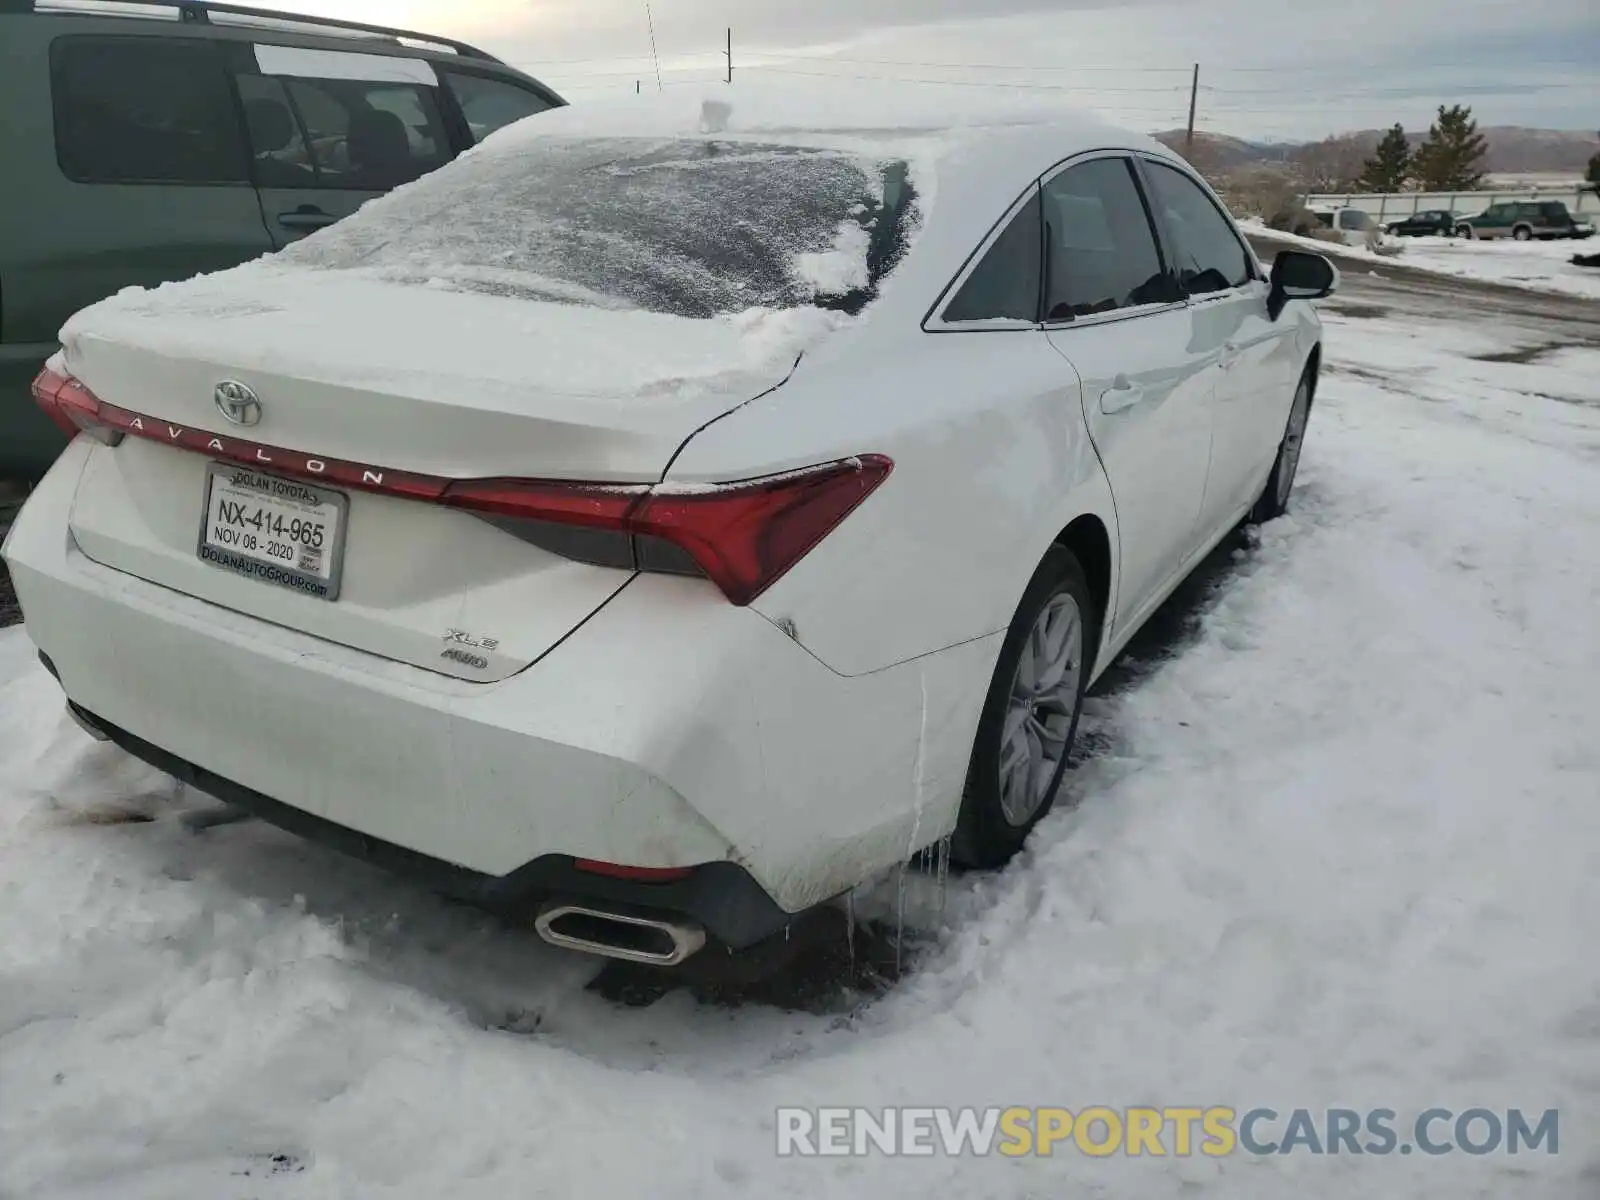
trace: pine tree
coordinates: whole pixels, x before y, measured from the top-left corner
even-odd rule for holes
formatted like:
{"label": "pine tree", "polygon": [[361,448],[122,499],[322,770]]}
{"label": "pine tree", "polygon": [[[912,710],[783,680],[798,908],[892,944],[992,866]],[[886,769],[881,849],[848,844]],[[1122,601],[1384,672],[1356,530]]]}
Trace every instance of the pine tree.
{"label": "pine tree", "polygon": [[1412,171],[1425,191],[1453,191],[1474,189],[1485,176],[1479,165],[1486,151],[1486,139],[1478,132],[1469,107],[1458,105],[1447,108],[1441,104],[1427,139],[1418,149],[1412,160]]}
{"label": "pine tree", "polygon": [[1411,168],[1411,153],[1409,143],[1402,125],[1397,123],[1383,135],[1372,157],[1365,161],[1359,183],[1363,190],[1384,193],[1398,192],[1403,189]]}
{"label": "pine tree", "polygon": [[1588,162],[1585,178],[1590,185],[1600,188],[1600,154],[1595,154]]}

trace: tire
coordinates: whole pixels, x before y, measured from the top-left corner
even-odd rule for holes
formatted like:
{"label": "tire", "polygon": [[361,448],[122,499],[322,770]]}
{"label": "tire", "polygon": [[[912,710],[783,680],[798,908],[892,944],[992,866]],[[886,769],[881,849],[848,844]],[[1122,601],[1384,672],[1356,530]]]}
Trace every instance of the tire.
{"label": "tire", "polygon": [[1457,228],[1457,235],[1468,241],[1474,240],[1474,232],[1471,226],[1467,225],[1462,225]]}
{"label": "tire", "polygon": [[1297,471],[1312,402],[1313,378],[1309,365],[1297,386],[1278,453],[1262,493],[1246,518],[1249,524],[1261,524],[1283,515],[1287,510]]}
{"label": "tire", "polygon": [[1533,234],[1531,228],[1524,226],[1517,226],[1513,232],[1513,238],[1517,241],[1527,241],[1532,240]]}
{"label": "tire", "polygon": [[[1030,832],[1052,808],[1070,759],[1089,676],[1098,647],[1102,620],[1077,557],[1065,547],[1053,546],[1034,574],[1006,634],[980,718],[951,850],[951,859],[965,866],[982,868],[1002,866],[1022,848]],[[1055,676],[1054,685],[1042,688],[1028,682],[1030,674],[1037,683],[1041,664]],[[1053,644],[1057,634],[1063,639],[1059,654]],[[1026,750],[1028,767],[1015,757]]]}

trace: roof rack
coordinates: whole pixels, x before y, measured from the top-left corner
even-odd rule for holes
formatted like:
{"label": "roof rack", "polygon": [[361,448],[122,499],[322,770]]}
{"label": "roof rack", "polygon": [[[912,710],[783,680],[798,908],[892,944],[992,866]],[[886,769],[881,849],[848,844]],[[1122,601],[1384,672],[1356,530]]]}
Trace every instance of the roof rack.
{"label": "roof rack", "polygon": [[[52,11],[112,15],[136,15],[138,8],[163,9],[176,13],[178,20],[184,23],[232,25],[258,23],[263,27],[293,30],[298,27],[340,30],[449,49],[461,57],[503,65],[501,60],[470,44],[441,36],[367,23],[278,11],[210,0],[116,0],[101,7],[89,0],[0,0],[0,12]],[[212,21],[213,15],[224,17],[223,21]],[[228,21],[228,17],[245,19],[241,21]]]}

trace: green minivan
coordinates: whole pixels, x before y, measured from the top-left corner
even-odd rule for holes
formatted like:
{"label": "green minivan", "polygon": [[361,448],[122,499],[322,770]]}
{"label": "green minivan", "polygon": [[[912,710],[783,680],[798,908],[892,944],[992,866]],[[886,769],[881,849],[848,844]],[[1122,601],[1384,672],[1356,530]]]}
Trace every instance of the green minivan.
{"label": "green minivan", "polygon": [[566,103],[545,85],[467,44],[402,30],[195,0],[135,0],[110,6],[75,0],[0,0],[0,162],[6,182],[0,189],[0,480],[34,481],[46,471],[67,440],[31,401],[30,382],[57,346],[57,330],[74,311],[130,285],[148,286],[227,268],[282,247],[352,212],[367,200],[435,169],[509,122]]}

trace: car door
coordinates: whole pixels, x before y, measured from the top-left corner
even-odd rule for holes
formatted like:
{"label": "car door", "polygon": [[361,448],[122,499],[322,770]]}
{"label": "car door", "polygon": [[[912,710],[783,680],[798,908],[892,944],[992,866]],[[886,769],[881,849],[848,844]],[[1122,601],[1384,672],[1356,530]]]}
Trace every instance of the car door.
{"label": "car door", "polygon": [[56,346],[59,329],[74,312],[130,286],[152,286],[234,266],[272,248],[248,176],[245,142],[221,61],[211,40],[185,30],[138,36],[99,32],[103,26],[127,27],[84,14],[59,21],[74,30],[49,39],[44,33],[57,19],[39,17],[39,33],[0,47],[0,73],[7,104],[0,106],[8,154],[0,168],[5,227],[0,236],[0,474],[37,478],[53,460],[67,440],[29,399],[27,384]]}
{"label": "car door", "polygon": [[[212,41],[198,37],[66,35],[52,42],[49,65],[57,168],[15,182],[30,203],[26,259],[6,277],[8,335],[53,340],[62,322],[78,309],[132,285],[150,286],[236,265],[271,248],[249,180],[246,147],[221,59]],[[32,328],[10,329],[25,314]]]}
{"label": "car door", "polygon": [[1218,360],[1206,488],[1199,521],[1201,540],[1208,540],[1257,498],[1281,440],[1298,374],[1294,346],[1283,325],[1272,321],[1267,312],[1268,284],[1258,270],[1253,256],[1220,203],[1194,175],[1166,160],[1144,155],[1139,162],[1167,252],[1188,302],[1194,349]]}
{"label": "car door", "polygon": [[1077,370],[1086,422],[1109,481],[1116,509],[1121,567],[1117,622],[1141,619],[1194,548],[1208,465],[1217,351],[1196,342],[1186,306],[1160,250],[1131,156],[1103,153],[1071,161],[1044,180],[1041,193],[1045,228],[1045,324],[1048,341]]}
{"label": "car door", "polygon": [[457,152],[443,114],[434,67],[427,60],[367,53],[344,53],[265,44],[241,44],[232,51],[235,80],[251,143],[252,170],[266,227],[280,247],[351,214],[364,203],[447,163]]}

